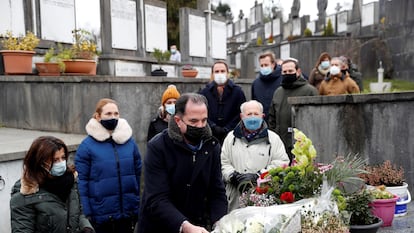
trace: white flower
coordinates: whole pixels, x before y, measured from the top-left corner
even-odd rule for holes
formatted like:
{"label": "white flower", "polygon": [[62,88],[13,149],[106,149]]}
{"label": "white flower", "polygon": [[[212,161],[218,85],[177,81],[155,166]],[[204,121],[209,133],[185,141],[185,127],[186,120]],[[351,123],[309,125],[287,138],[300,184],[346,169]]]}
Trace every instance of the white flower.
{"label": "white flower", "polygon": [[245,232],[252,233],[263,233],[264,231],[264,225],[262,219],[257,217],[254,217],[246,219],[245,227],[246,226]]}

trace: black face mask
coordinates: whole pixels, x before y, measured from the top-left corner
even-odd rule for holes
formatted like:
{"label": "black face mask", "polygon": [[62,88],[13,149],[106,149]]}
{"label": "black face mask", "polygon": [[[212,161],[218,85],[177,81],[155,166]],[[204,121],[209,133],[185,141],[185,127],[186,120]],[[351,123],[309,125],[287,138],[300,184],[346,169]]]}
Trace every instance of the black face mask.
{"label": "black face mask", "polygon": [[104,128],[106,128],[108,130],[114,130],[116,127],[118,123],[118,119],[114,118],[106,120],[101,120],[100,122]]}
{"label": "black face mask", "polygon": [[292,73],[294,74],[283,74],[282,77],[282,79],[283,77],[282,82],[288,84],[292,83],[297,80],[297,76],[296,73]]}
{"label": "black face mask", "polygon": [[191,126],[186,124],[187,128],[186,133],[185,131],[184,135],[187,140],[195,145],[196,145],[200,144],[201,140],[207,137],[208,133],[207,132],[207,128],[206,126],[202,127],[197,127]]}

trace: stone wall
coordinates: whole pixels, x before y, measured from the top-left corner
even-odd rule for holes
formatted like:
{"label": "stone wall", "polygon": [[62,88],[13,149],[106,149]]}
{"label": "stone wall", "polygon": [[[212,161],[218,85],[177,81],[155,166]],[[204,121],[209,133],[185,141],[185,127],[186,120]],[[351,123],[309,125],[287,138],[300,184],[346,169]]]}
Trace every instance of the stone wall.
{"label": "stone wall", "polygon": [[289,98],[289,102],[293,105],[295,126],[301,130],[311,139],[318,153],[318,158],[323,162],[329,162],[337,155],[359,154],[363,158],[367,159],[370,164],[382,163],[386,159],[404,168],[406,180],[412,193],[414,181],[414,146],[413,142],[414,130],[414,92],[405,92],[403,93],[375,94],[331,96],[299,97]]}
{"label": "stone wall", "polygon": [[[85,134],[85,126],[95,110],[95,106],[98,100],[106,97],[114,99],[118,102],[121,117],[126,119],[133,129],[134,135],[140,147],[141,152],[145,152],[147,133],[150,120],[156,116],[157,110],[161,103],[162,94],[169,84],[174,83],[180,92],[196,92],[203,88],[209,80],[205,79],[152,77],[126,77],[92,76],[77,77],[73,76],[51,77],[27,76],[0,76],[0,126],[16,128],[51,131],[67,133]],[[236,82],[243,87],[247,99],[250,99],[250,86],[251,80],[240,80]]]}

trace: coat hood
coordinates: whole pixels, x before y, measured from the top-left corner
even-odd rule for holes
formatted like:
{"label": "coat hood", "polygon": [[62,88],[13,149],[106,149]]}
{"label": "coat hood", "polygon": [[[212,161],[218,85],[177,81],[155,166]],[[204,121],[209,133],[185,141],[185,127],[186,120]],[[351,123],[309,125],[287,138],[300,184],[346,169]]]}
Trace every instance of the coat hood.
{"label": "coat hood", "polygon": [[89,135],[98,141],[104,141],[108,139],[112,136],[112,139],[117,143],[120,144],[124,144],[127,140],[131,138],[132,134],[132,129],[128,123],[125,119],[121,118],[118,119],[118,123],[115,129],[112,133],[112,135],[110,133],[107,129],[103,127],[101,123],[96,120],[95,118],[91,118],[85,127],[88,134]]}

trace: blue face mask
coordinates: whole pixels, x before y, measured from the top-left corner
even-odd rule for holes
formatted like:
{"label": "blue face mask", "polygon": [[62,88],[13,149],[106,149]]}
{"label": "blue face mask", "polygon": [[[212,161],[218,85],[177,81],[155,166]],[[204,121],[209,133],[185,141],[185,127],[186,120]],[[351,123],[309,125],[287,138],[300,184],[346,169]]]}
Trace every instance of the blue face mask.
{"label": "blue face mask", "polygon": [[254,131],[260,128],[262,124],[263,120],[263,118],[259,117],[247,117],[249,118],[244,118],[243,121],[244,125],[247,130]]}
{"label": "blue face mask", "polygon": [[50,171],[50,174],[53,176],[61,176],[65,173],[66,169],[66,160],[64,160],[61,162],[53,163],[52,167]]}
{"label": "blue face mask", "polygon": [[320,63],[322,69],[326,69],[330,67],[330,62],[328,61],[322,61],[321,64]]}
{"label": "blue face mask", "polygon": [[175,104],[166,104],[165,107],[166,112],[170,114],[170,115],[174,115],[175,113]]}
{"label": "blue face mask", "polygon": [[272,69],[269,65],[268,67],[261,67],[260,69],[260,73],[264,76],[266,76],[272,73]]}

